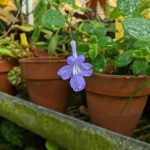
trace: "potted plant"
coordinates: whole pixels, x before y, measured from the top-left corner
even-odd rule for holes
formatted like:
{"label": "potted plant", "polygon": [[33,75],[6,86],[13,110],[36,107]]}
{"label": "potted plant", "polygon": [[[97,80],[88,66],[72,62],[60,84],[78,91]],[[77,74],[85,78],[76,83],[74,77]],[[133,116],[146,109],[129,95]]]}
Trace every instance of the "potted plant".
{"label": "potted plant", "polygon": [[27,82],[27,87],[31,101],[38,104],[55,110],[61,112],[66,112],[66,110],[68,103],[70,89],[68,81],[62,81],[60,77],[57,74],[58,69],[66,64],[66,56],[70,53],[66,50],[68,49],[68,44],[70,41],[69,29],[70,27],[69,21],[71,18],[71,13],[75,13],[78,9],[74,1],[63,1],[61,2],[40,0],[34,12],[35,16],[35,20],[34,31],[32,35],[31,44],[31,50],[35,57],[23,59],[20,62],[22,69],[23,75]]}
{"label": "potted plant", "polygon": [[[141,17],[146,11],[146,4],[139,0],[134,0],[134,5],[131,1],[127,2],[123,0],[118,0],[117,2],[118,4],[111,14],[110,17],[115,19],[120,16],[125,16],[126,20],[122,21],[122,24],[125,30],[125,34],[124,37],[118,40],[115,40],[108,36],[105,24],[96,20],[86,20],[81,23],[77,31],[75,34],[81,35],[76,38],[77,44],[77,50],[78,54],[83,54],[87,57],[87,61],[88,61],[92,64],[94,73],[91,77],[87,78],[86,92],[87,98],[87,104],[89,109],[91,121],[95,124],[120,133],[127,135],[132,135],[133,131],[136,126],[139,119],[142,113],[147,100],[147,97],[150,92],[149,79],[149,58],[150,54],[149,35],[149,31],[150,21],[147,20]],[[78,87],[82,86],[82,90],[85,86],[84,78],[77,78],[80,80],[76,80],[77,86]],[[83,72],[80,67],[78,74],[84,76]],[[58,74],[64,79],[63,74],[63,70]],[[85,69],[92,69],[89,65]]]}
{"label": "potted plant", "polygon": [[7,36],[8,37],[0,38],[0,91],[1,91],[12,94],[12,84],[8,81],[8,77],[7,76],[8,72],[12,70],[14,66],[18,65],[18,62],[17,62],[19,58],[23,58],[29,56],[29,51],[21,46],[18,41],[17,41],[12,38]]}

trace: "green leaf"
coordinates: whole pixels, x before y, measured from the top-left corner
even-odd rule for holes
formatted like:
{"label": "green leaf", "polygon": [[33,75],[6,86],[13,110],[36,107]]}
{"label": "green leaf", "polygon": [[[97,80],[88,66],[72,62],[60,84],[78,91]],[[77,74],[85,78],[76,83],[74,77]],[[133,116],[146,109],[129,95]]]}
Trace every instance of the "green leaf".
{"label": "green leaf", "polygon": [[0,33],[2,33],[6,30],[5,27],[1,21],[0,22]]}
{"label": "green leaf", "polygon": [[66,21],[65,17],[63,16],[59,10],[53,9],[50,8],[44,15],[42,18],[42,22],[43,26],[47,28],[47,29],[54,30],[58,30],[63,27],[64,27],[64,25]]}
{"label": "green leaf", "polygon": [[90,40],[90,44],[97,44],[98,43],[98,39],[97,36],[93,35],[94,36],[91,36]]}
{"label": "green leaf", "polygon": [[19,149],[23,146],[24,142],[23,135],[22,137],[21,131],[17,126],[12,123],[8,121],[3,121],[0,125],[0,134],[6,142],[12,144],[10,145],[19,146]]}
{"label": "green leaf", "polygon": [[75,0],[59,0],[60,4],[63,3],[65,3],[73,5],[75,4]]}
{"label": "green leaf", "polygon": [[133,37],[137,39],[145,41],[149,41],[150,39],[150,21],[143,18],[127,18],[129,19],[124,19],[126,20],[122,21],[123,26],[125,30],[126,31]]}
{"label": "green leaf", "polygon": [[46,149],[49,150],[59,150],[58,147],[59,146],[55,143],[50,141],[47,141],[46,144]]}
{"label": "green leaf", "polygon": [[95,35],[99,38],[100,38],[106,35],[106,30],[104,24],[100,22],[96,21],[89,21],[91,22],[87,21],[85,21],[81,24],[80,29],[84,32],[86,32],[90,35]]}
{"label": "green leaf", "polygon": [[93,60],[97,57],[98,53],[97,44],[89,44],[89,56],[91,60]]}
{"label": "green leaf", "polygon": [[114,8],[112,12],[110,13],[109,18],[111,20],[117,19],[120,15],[121,16],[120,12],[118,8]]}
{"label": "green leaf", "polygon": [[133,44],[134,49],[147,50],[149,50],[150,48],[150,42],[149,41],[145,41],[137,40],[134,44],[134,46]]}
{"label": "green leaf", "polygon": [[34,31],[31,38],[33,42],[34,41],[35,42],[39,40],[40,34],[41,31],[39,26],[35,26]]}
{"label": "green leaf", "polygon": [[134,50],[132,54],[133,57],[136,58],[145,58],[145,56],[142,50]]}
{"label": "green leaf", "polygon": [[40,0],[37,6],[34,11],[34,15],[35,21],[34,21],[37,26],[37,24],[40,25],[41,23],[42,17],[46,11],[47,9],[47,0]]}
{"label": "green leaf", "polygon": [[133,63],[132,67],[132,71],[134,75],[145,75],[146,73],[146,71],[148,67],[148,62],[144,59],[136,59]]}
{"label": "green leaf", "polygon": [[81,43],[78,45],[77,46],[77,54],[79,55],[83,55],[87,56],[89,51],[89,44]]}
{"label": "green leaf", "polygon": [[150,64],[147,68],[146,73],[147,76],[150,77]]}
{"label": "green leaf", "polygon": [[12,50],[5,48],[0,48],[0,56],[4,55],[9,56],[13,58],[15,58],[16,57]]}
{"label": "green leaf", "polygon": [[125,16],[128,15],[135,10],[140,1],[141,0],[118,0],[117,2],[117,6],[121,14]]}
{"label": "green leaf", "polygon": [[124,53],[119,55],[115,58],[113,62],[112,62],[115,67],[124,67],[130,64],[133,60],[132,55],[132,51],[125,51]]}
{"label": "green leaf", "polygon": [[104,37],[99,38],[98,42],[100,50],[101,49],[109,50],[116,49],[116,44],[112,39],[112,38],[106,36]]}
{"label": "green leaf", "polygon": [[61,147],[55,142],[48,140],[45,145],[47,150],[65,150],[65,149]]}
{"label": "green leaf", "polygon": [[95,58],[92,62],[93,68],[96,73],[103,73],[106,63],[105,59],[102,57],[99,56]]}
{"label": "green leaf", "polygon": [[48,45],[48,54],[51,55],[55,54],[56,49],[58,44],[59,38],[58,33],[56,33],[51,39]]}

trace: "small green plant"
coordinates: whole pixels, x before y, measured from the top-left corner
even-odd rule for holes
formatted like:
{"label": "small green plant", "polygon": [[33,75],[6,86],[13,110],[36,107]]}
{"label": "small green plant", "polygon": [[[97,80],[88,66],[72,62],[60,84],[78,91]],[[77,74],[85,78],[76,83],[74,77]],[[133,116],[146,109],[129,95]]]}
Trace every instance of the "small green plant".
{"label": "small green plant", "polygon": [[[27,131],[24,129],[9,121],[2,118],[0,118],[0,149],[3,150],[37,150],[38,147],[41,143],[37,143],[37,147],[35,144],[32,144],[36,142],[34,141],[32,141],[28,142],[27,139],[28,141],[27,137],[31,137],[31,139],[35,139],[39,142],[41,140],[39,140],[40,138],[39,137],[35,138],[36,136],[28,131]],[[43,147],[44,149],[44,146]]]}
{"label": "small green plant", "polygon": [[[125,35],[121,39],[117,40],[110,36],[109,35],[110,30],[108,27],[109,22],[101,21],[97,20],[97,18],[93,19],[88,19],[81,22],[74,33],[74,37],[76,37],[78,54],[84,54],[89,62],[92,63],[94,71],[97,73],[105,73],[126,75],[145,76],[150,76],[150,43],[149,45],[150,34],[149,36],[150,31],[149,27],[150,25],[150,21],[144,18],[144,13],[148,11],[150,7],[147,3],[147,0],[117,0],[117,6],[111,13],[108,17],[111,21],[116,19],[120,16],[124,16],[125,19],[121,22],[123,26],[125,31]],[[107,71],[108,65],[111,65],[111,70]],[[113,30],[115,31],[115,27]]]}
{"label": "small green plant", "polygon": [[0,38],[0,52],[1,60],[12,60],[17,59],[15,60],[22,58],[30,56],[30,52],[29,52],[28,48],[25,48],[21,46],[21,42],[20,44],[19,42],[14,40],[14,38],[11,38],[11,35],[10,37]]}
{"label": "small green plant", "polygon": [[34,30],[32,37],[32,44],[34,44],[38,47],[45,49],[48,53],[50,55],[54,55],[63,54],[67,55],[68,53],[67,49],[68,50],[71,36],[69,30],[70,32],[70,23],[71,21],[73,25],[74,23],[74,27],[78,25],[78,23],[83,20],[79,17],[79,14],[83,14],[83,12],[87,10],[85,8],[84,10],[79,7],[75,5],[75,0],[59,0],[61,1],[53,0],[40,0],[34,12],[35,20]]}

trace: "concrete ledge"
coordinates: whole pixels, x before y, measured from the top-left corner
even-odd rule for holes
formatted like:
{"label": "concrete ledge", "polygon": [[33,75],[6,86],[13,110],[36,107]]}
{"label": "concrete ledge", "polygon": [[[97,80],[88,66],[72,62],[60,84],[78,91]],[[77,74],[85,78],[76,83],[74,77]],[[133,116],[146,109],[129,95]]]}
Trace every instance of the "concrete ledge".
{"label": "concrete ledge", "polygon": [[60,145],[68,150],[150,150],[150,145],[142,142],[137,141],[131,138],[123,136],[99,127],[90,124],[68,116],[48,109],[42,107],[26,101],[0,92],[0,116],[12,121],[21,126],[47,139],[54,141]]}

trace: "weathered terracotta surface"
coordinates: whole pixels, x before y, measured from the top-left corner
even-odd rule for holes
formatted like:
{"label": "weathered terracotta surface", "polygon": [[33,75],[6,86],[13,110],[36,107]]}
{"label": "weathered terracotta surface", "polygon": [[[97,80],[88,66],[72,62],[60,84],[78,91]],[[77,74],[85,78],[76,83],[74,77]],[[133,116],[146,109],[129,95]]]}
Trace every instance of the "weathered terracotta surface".
{"label": "weathered terracotta surface", "polygon": [[92,122],[98,125],[117,132],[127,135],[132,135],[133,131],[136,126],[145,106],[147,99],[147,97],[150,92],[150,86],[146,86],[134,97],[125,110],[121,116],[121,113],[126,103],[129,99],[129,96],[144,82],[150,79],[148,78],[137,78],[132,76],[106,75],[102,74],[102,75],[95,74],[91,77],[87,79],[87,88],[86,86],[87,94],[87,101],[90,114]]}
{"label": "weathered terracotta surface", "polygon": [[8,80],[7,77],[8,72],[13,68],[15,64],[12,62],[8,62],[0,61],[0,91],[4,91],[3,92],[11,94],[12,92],[13,87]]}
{"label": "weathered terracotta surface", "polygon": [[56,59],[48,58],[44,57],[46,58],[29,58],[20,60],[21,68],[22,66],[23,75],[27,81],[27,87],[31,101],[35,103],[60,112],[65,112],[67,108],[68,101],[69,91],[70,90],[68,81],[64,81],[59,77],[57,76],[57,72],[62,66],[66,65],[66,63],[65,59]]}

